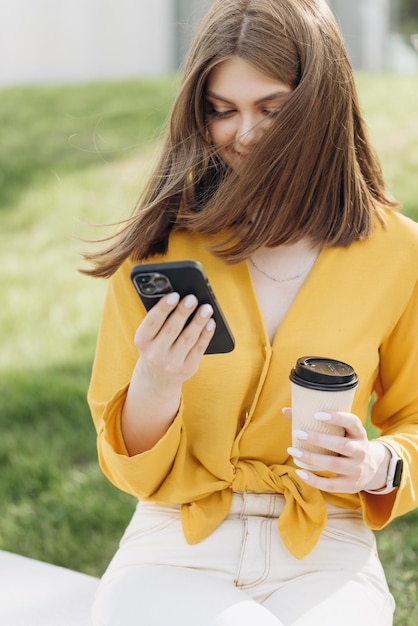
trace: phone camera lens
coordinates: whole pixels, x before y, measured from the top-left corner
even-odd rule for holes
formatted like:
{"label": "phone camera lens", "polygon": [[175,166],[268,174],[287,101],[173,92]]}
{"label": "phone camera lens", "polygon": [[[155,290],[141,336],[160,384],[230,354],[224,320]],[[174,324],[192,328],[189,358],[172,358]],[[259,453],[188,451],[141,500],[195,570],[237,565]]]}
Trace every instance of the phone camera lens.
{"label": "phone camera lens", "polygon": [[152,284],[142,284],[141,287],[141,292],[145,295],[153,295],[157,292],[157,288]]}
{"label": "phone camera lens", "polygon": [[154,284],[158,291],[163,291],[167,288],[168,282],[166,278],[162,276],[159,276],[154,279]]}
{"label": "phone camera lens", "polygon": [[146,274],[142,274],[136,277],[136,282],[139,292],[145,296],[153,296],[158,297],[171,292],[172,290],[171,284],[167,276],[156,272]]}

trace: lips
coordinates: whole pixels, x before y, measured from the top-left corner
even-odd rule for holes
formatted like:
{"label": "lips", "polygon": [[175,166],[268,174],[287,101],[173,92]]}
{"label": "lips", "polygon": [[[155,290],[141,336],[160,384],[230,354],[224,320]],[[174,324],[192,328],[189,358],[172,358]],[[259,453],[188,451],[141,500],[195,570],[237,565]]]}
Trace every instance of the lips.
{"label": "lips", "polygon": [[223,148],[223,157],[233,170],[234,166],[238,167],[240,163],[245,163],[250,156],[250,152],[237,151],[231,146]]}
{"label": "lips", "polygon": [[246,152],[238,151],[232,148],[231,149],[232,154],[238,157],[243,160],[249,157],[250,156],[250,152]]}

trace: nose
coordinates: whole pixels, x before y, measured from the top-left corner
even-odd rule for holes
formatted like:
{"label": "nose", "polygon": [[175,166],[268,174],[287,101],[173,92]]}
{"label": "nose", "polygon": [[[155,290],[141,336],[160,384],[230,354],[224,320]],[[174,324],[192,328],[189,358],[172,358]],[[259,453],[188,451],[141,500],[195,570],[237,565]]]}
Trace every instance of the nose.
{"label": "nose", "polygon": [[239,146],[246,148],[250,147],[258,142],[262,135],[264,131],[262,127],[261,120],[253,116],[242,118],[241,122],[238,126],[235,139],[235,143]]}

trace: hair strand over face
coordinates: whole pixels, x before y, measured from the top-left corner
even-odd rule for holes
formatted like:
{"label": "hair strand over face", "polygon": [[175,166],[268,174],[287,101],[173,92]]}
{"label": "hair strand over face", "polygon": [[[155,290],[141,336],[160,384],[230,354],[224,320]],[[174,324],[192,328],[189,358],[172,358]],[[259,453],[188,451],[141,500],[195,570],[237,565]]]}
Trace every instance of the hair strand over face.
{"label": "hair strand over face", "polygon": [[[185,63],[182,82],[172,110],[169,128],[161,150],[161,156],[134,214],[123,226],[105,250],[84,255],[95,266],[83,272],[98,276],[110,276],[127,257],[140,260],[167,250],[169,234],[174,228],[212,235],[225,231],[225,239],[212,250],[228,262],[237,262],[245,259],[261,246],[276,246],[308,236],[318,245],[346,246],[356,240],[370,236],[377,218],[383,221],[381,207],[395,208],[396,203],[387,196],[379,163],[369,144],[359,105],[352,71],[339,29],[325,0],[217,0],[200,24]],[[263,73],[291,86],[293,91],[269,130],[256,146],[247,165],[235,173],[219,158],[211,144],[206,127],[205,88],[211,68],[236,55]]]}

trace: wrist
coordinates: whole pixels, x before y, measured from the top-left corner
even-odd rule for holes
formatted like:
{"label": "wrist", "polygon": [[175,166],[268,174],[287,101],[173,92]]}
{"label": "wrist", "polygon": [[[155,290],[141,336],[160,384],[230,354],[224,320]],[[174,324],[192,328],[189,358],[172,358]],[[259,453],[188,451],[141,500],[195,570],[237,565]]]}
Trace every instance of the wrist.
{"label": "wrist", "polygon": [[386,485],[388,471],[391,458],[391,454],[388,448],[380,442],[376,440],[369,441],[372,449],[373,463],[373,467],[375,471],[373,478],[371,480],[367,485],[366,491],[377,491],[384,488]]}
{"label": "wrist", "polygon": [[182,390],[182,381],[171,377],[165,377],[160,374],[156,375],[150,371],[142,361],[138,360],[131,379],[130,387],[137,389],[141,396],[146,397],[156,404],[175,403],[179,403]]}
{"label": "wrist", "polygon": [[[390,493],[398,487],[399,487],[403,468],[403,462],[394,449],[390,445],[385,442],[376,441],[370,443],[381,445],[379,446],[385,449],[385,456],[373,480],[365,491],[370,494],[383,495]],[[385,476],[384,481],[382,481],[382,471]]]}

